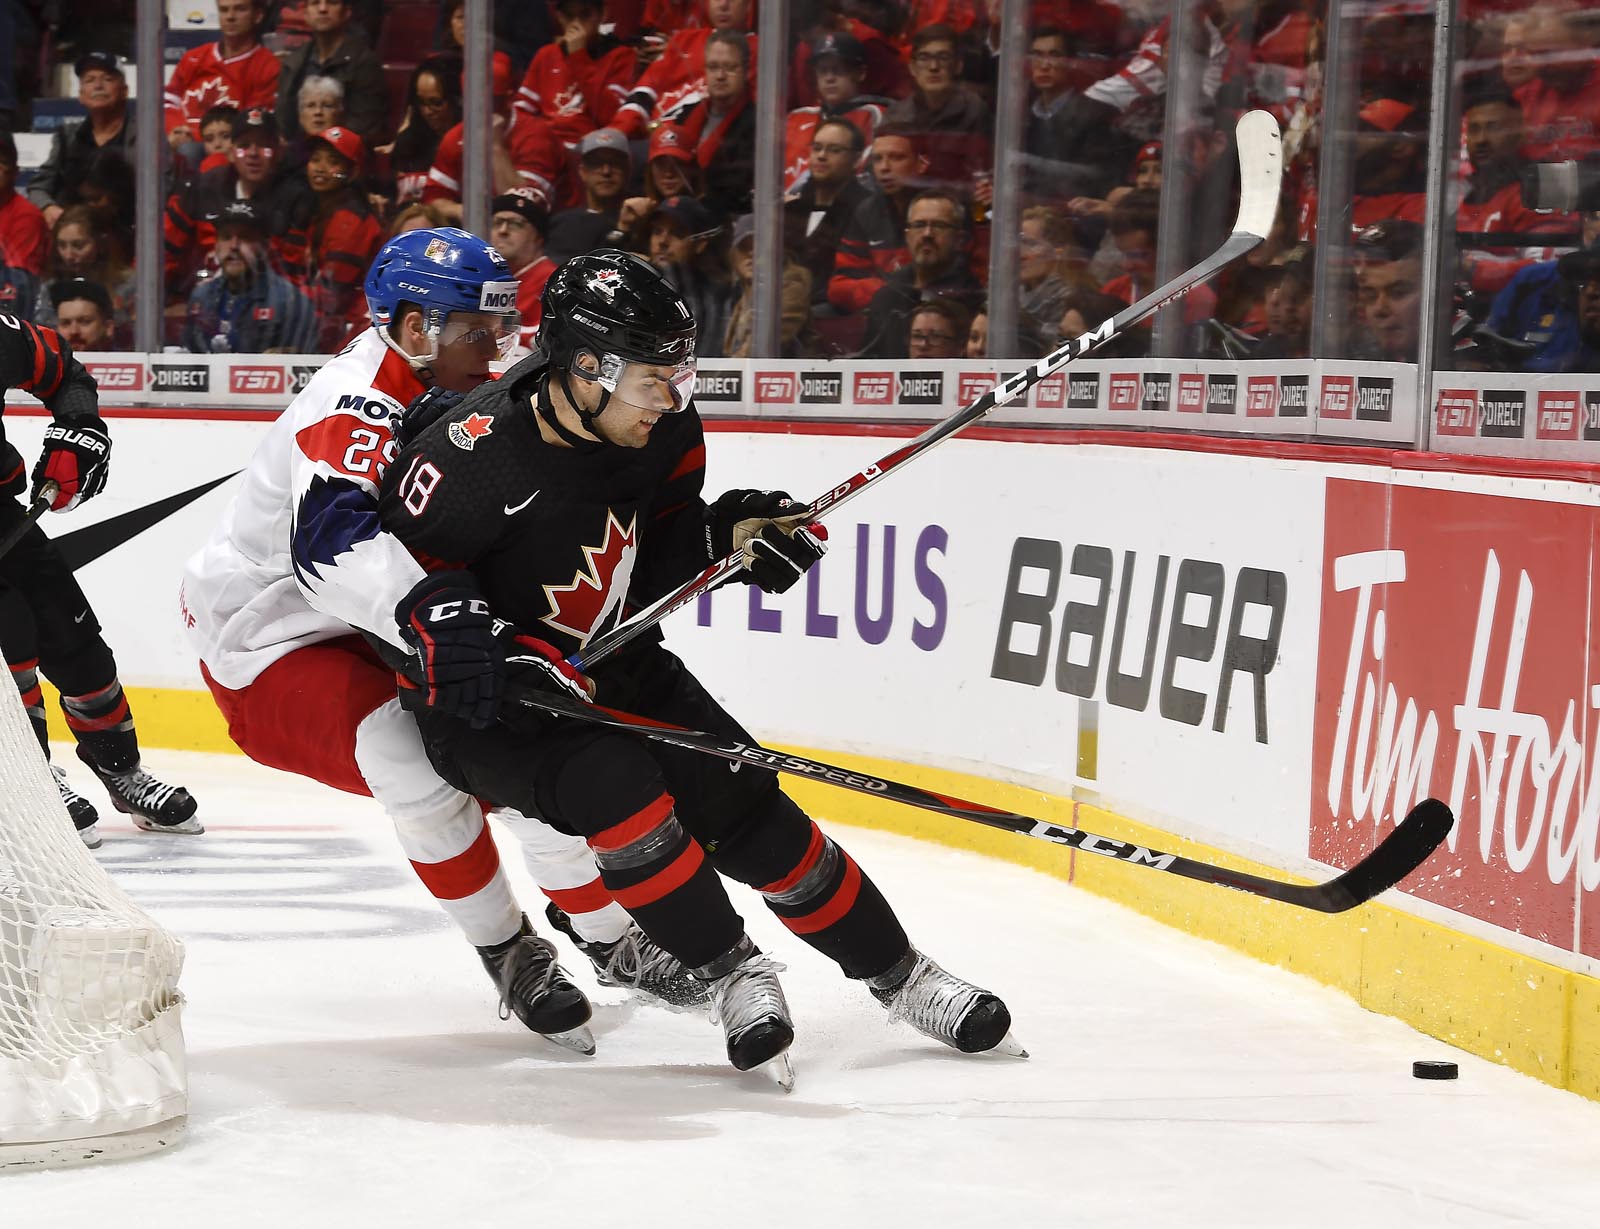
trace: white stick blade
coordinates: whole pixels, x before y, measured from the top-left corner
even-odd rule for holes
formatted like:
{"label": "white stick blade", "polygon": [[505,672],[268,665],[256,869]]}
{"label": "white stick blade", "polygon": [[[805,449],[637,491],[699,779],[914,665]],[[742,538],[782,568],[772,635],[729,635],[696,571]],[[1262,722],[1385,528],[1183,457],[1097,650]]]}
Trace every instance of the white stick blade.
{"label": "white stick blade", "polygon": [[1236,129],[1236,142],[1240,166],[1241,186],[1241,202],[1234,233],[1246,233],[1265,239],[1272,228],[1279,204],[1282,169],[1282,146],[1279,125],[1271,114],[1263,110],[1253,110],[1241,116]]}

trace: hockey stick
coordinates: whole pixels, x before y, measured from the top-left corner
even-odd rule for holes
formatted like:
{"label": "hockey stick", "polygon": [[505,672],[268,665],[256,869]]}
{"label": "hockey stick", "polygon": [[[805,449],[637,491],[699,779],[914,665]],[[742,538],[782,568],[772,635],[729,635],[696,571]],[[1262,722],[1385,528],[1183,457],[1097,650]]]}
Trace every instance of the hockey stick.
{"label": "hockey stick", "polygon": [[[1202,283],[1239,256],[1259,245],[1271,229],[1278,205],[1282,155],[1278,124],[1266,111],[1250,111],[1240,118],[1236,132],[1241,178],[1241,201],[1233,232],[1211,256],[1090,331],[1066,343],[1025,370],[1015,374],[902,447],[815,499],[795,521],[817,520],[905,464],[1025,393],[1028,389]],[[579,669],[589,668],[694,599],[727,580],[743,563],[743,551],[736,551],[569,656],[569,663]]]}
{"label": "hockey stick", "polygon": [[0,558],[17,545],[39,518],[49,507],[59,489],[55,482],[47,480],[41,487],[38,495],[26,511],[22,522],[11,530],[0,543]]}
{"label": "hockey stick", "polygon": [[841,767],[600,706],[588,705],[556,694],[511,683],[508,689],[515,702],[546,712],[616,729],[731,761],[826,782],[851,790],[1098,855],[1326,913],[1339,913],[1355,907],[1390,888],[1416,869],[1442,842],[1455,822],[1449,807],[1430,798],[1417,805],[1371,853],[1331,881],[1303,886],[1226,868],[942,794]]}

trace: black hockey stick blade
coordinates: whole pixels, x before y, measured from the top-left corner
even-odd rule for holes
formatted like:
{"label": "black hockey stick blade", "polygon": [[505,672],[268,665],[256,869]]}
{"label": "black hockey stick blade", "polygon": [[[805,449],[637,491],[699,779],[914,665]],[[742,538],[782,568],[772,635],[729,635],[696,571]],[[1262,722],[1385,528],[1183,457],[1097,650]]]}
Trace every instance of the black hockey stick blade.
{"label": "black hockey stick blade", "polygon": [[49,507],[59,489],[54,481],[46,481],[24,515],[23,521],[11,530],[0,543],[0,558],[6,554],[20,542],[30,528]]}
{"label": "black hockey stick blade", "polygon": [[1448,805],[1437,799],[1429,798],[1417,805],[1366,857],[1332,881],[1309,889],[1317,901],[1309,906],[1325,912],[1338,912],[1352,908],[1397,885],[1420,866],[1447,837],[1454,825],[1454,817]]}
{"label": "black hockey stick blade", "polygon": [[1060,824],[1056,824],[842,767],[592,704],[512,682],[507,687],[513,701],[542,711],[608,727],[737,763],[818,780],[846,789],[1136,865],[1172,873],[1323,912],[1340,912],[1357,906],[1410,873],[1435,849],[1454,822],[1447,807],[1431,799],[1417,808],[1369,856],[1337,878],[1323,885],[1305,886],[1239,872]]}

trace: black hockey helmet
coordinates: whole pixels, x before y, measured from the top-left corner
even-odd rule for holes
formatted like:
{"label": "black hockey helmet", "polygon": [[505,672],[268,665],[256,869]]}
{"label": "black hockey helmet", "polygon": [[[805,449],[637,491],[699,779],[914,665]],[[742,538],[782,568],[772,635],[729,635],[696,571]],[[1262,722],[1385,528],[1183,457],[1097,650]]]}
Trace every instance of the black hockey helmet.
{"label": "black hockey helmet", "polygon": [[640,257],[617,249],[602,248],[570,258],[551,276],[544,289],[538,343],[554,368],[571,372],[573,357],[584,350],[600,358],[608,354],[626,362],[671,366],[693,361],[696,329],[694,318],[683,299],[652,264]]}

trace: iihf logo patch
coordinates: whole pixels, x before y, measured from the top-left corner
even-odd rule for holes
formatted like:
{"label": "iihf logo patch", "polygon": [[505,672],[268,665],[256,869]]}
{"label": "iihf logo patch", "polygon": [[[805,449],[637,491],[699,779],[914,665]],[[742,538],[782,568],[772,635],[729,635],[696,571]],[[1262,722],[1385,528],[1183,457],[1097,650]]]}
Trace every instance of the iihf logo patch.
{"label": "iihf logo patch", "polygon": [[478,439],[492,433],[492,416],[474,413],[462,420],[450,423],[447,428],[447,435],[453,446],[472,452]]}

